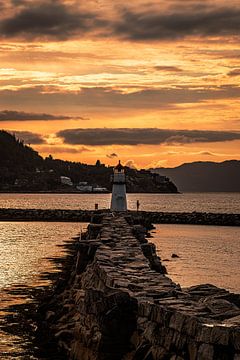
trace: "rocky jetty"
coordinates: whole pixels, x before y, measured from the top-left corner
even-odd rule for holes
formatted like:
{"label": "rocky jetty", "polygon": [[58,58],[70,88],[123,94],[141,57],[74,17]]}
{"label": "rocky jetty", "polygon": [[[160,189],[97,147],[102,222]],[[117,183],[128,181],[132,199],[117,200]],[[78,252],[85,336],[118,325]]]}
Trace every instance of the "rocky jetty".
{"label": "rocky jetty", "polygon": [[0,221],[48,221],[71,222],[90,222],[92,214],[94,213],[94,211],[82,210],[73,210],[51,209],[22,209],[4,208],[0,208]]}
{"label": "rocky jetty", "polygon": [[[128,213],[137,219],[139,218],[144,219],[146,223],[151,224],[180,224],[207,225],[240,226],[240,214],[208,213],[194,212],[190,213],[166,212],[129,211]],[[78,210],[56,209],[18,209],[0,208],[0,221],[52,221],[75,222],[90,222],[92,216],[95,211],[89,210]],[[106,212],[106,210],[99,210],[98,213],[101,214]]]}
{"label": "rocky jetty", "polygon": [[84,360],[159,360],[163,359],[178,360],[240,360],[240,296],[207,284],[184,289],[167,277],[165,269],[156,253],[154,245],[146,241],[144,228],[129,216],[105,214],[93,216],[87,232],[81,239],[76,239],[71,259],[58,281],[51,296],[42,305],[39,310],[42,320],[40,330],[56,339],[59,347],[67,359]]}
{"label": "rocky jetty", "polygon": [[[195,212],[190,213],[186,212],[180,213],[178,212],[141,212],[138,214],[146,220],[154,224],[186,224],[201,225],[234,226],[240,226],[240,214],[220,213]],[[134,217],[138,215],[137,212],[133,212]]]}

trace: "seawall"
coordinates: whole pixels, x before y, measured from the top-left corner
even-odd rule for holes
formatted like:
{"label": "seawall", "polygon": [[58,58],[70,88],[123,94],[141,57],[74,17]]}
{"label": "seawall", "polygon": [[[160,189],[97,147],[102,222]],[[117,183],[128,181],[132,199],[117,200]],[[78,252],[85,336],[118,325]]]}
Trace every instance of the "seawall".
{"label": "seawall", "polygon": [[[156,224],[166,223],[171,224],[188,224],[230,226],[240,226],[240,214],[219,213],[183,212],[185,213],[171,212],[161,212],[129,211],[128,213],[132,215],[135,219],[139,217],[144,218],[146,222]],[[90,222],[91,218],[95,211],[87,210],[45,209],[22,209],[0,208],[0,221],[52,221],[75,222]],[[99,214],[107,212],[105,210],[98,210]]]}
{"label": "seawall", "polygon": [[154,245],[146,241],[144,228],[129,216],[97,215],[93,216],[87,232],[83,238],[76,240],[71,258],[56,285],[53,294],[40,308],[43,330],[52,334],[57,341],[61,351],[65,353],[67,359],[84,360],[206,360],[240,360],[240,296],[208,284],[183,289],[167,277],[165,269],[156,253]]}

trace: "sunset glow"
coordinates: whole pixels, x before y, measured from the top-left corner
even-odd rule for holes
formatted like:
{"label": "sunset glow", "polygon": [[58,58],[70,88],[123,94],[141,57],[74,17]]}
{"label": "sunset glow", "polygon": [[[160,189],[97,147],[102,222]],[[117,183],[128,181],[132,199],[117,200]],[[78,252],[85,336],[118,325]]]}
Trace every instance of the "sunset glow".
{"label": "sunset glow", "polygon": [[1,17],[0,34],[0,128],[13,132],[28,143],[42,155],[92,164],[99,158],[103,163],[113,165],[118,158],[139,168],[160,166],[171,167],[187,162],[198,161],[223,161],[229,159],[240,159],[240,85],[240,6],[238,0],[228,3],[222,0],[189,1],[173,0],[168,1],[118,0],[94,0],[85,2],[72,0],[7,0],[0,2]]}

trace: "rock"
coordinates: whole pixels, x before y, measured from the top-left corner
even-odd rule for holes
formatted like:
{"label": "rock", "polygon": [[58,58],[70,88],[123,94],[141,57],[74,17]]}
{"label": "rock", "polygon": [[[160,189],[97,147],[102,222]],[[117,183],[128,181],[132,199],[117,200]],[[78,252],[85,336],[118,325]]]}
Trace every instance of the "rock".
{"label": "rock", "polygon": [[47,312],[45,317],[46,321],[50,320],[51,318],[55,316],[55,312],[51,311],[49,311]]}
{"label": "rock", "polygon": [[174,253],[170,256],[173,258],[178,258],[180,257],[176,254]]}
{"label": "rock", "polygon": [[209,360],[213,359],[214,351],[214,349],[212,345],[205,344],[201,344],[199,348],[197,356],[197,360]]}
{"label": "rock", "polygon": [[[147,241],[142,227],[137,225],[128,217],[127,222],[123,215],[113,217],[108,215],[94,217],[94,222],[80,241],[76,240],[76,245],[71,247],[71,256],[67,258],[64,270],[60,276],[52,297],[41,309],[43,316],[66,357],[78,360],[156,360],[165,359],[184,360],[227,360],[229,354],[237,359],[240,351],[239,315],[234,316],[220,325],[219,317],[239,313],[238,302],[239,298],[224,290],[208,284],[196,286],[183,290],[164,274],[161,260],[156,253],[156,247]],[[172,257],[179,257],[174,253]],[[139,234],[134,236],[134,231]]]}
{"label": "rock", "polygon": [[240,352],[240,329],[238,328],[237,327],[236,331],[231,334],[231,341],[233,345],[235,350],[239,352]]}

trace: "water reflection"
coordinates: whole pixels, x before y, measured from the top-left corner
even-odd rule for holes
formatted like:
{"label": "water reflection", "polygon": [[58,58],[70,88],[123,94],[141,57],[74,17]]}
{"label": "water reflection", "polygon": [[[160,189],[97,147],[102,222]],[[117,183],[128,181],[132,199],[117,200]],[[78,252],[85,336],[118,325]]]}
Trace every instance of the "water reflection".
{"label": "water reflection", "polygon": [[[156,225],[156,229],[153,234],[155,236],[150,240],[155,243],[157,247],[158,253],[167,269],[169,275],[175,282],[180,283],[181,286],[186,287],[203,283],[211,283],[217,286],[239,293],[240,289],[239,264],[240,249],[239,234],[239,227],[229,227],[185,225],[163,225]],[[180,258],[171,258],[173,253],[177,254]]]}
{"label": "water reflection", "polygon": [[[140,210],[148,211],[189,212],[193,211],[223,213],[240,213],[240,193],[187,193],[183,194],[127,194],[128,204],[128,208],[131,210],[136,210],[136,203],[138,199],[140,202]],[[99,204],[99,209],[109,209],[111,194],[0,194],[0,208],[26,208],[49,209],[86,209],[90,210],[94,209],[95,202]]]}
{"label": "water reflection", "polygon": [[[1,265],[0,282],[0,359],[11,359],[34,360],[39,358],[34,355],[35,351],[34,347],[33,338],[30,334],[34,332],[35,323],[25,313],[35,311],[36,294],[43,293],[51,281],[51,277],[57,276],[60,264],[60,260],[64,253],[63,243],[71,241],[71,237],[76,235],[80,230],[80,226],[84,228],[88,224],[70,223],[32,223],[24,222],[20,223],[14,222],[10,223],[0,222],[0,261]],[[56,260],[51,262],[51,258]]]}

